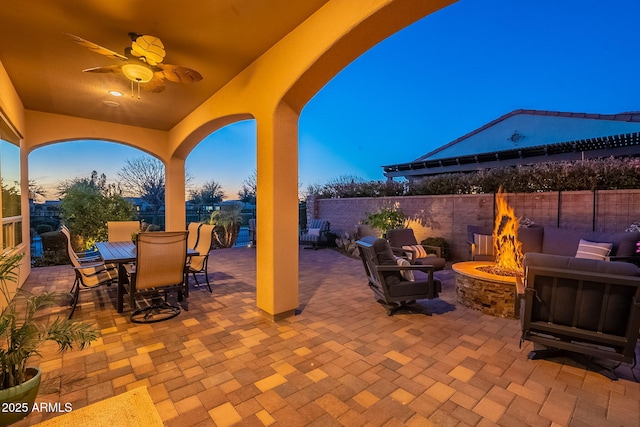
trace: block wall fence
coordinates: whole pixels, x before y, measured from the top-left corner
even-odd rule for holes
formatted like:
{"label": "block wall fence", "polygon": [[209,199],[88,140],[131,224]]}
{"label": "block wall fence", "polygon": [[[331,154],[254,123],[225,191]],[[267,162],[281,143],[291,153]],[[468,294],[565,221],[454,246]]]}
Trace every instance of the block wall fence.
{"label": "block wall fence", "polygon": [[[307,201],[307,219],[319,218],[329,220],[333,233],[352,232],[358,227],[362,235],[378,235],[379,231],[360,224],[368,215],[382,207],[395,207],[411,219],[410,227],[414,229],[418,242],[427,237],[443,237],[450,244],[453,261],[467,260],[469,256],[466,229],[468,224],[492,228],[495,216],[494,194],[471,195],[400,196],[394,197],[324,199],[309,197]],[[540,225],[588,231],[615,232],[624,231],[631,223],[640,221],[640,189],[630,190],[612,190],[527,193],[506,193],[507,203],[514,208],[516,216],[529,219]]]}

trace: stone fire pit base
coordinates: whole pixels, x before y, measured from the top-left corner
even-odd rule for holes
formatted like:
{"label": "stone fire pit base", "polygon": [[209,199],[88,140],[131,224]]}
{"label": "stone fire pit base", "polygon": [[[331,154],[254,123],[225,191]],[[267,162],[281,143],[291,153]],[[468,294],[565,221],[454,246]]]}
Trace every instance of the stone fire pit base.
{"label": "stone fire pit base", "polygon": [[493,265],[493,263],[484,261],[470,261],[453,264],[452,268],[456,277],[456,301],[465,306],[496,317],[519,318],[519,299],[517,298],[516,281],[515,277],[493,275],[476,269],[481,266]]}

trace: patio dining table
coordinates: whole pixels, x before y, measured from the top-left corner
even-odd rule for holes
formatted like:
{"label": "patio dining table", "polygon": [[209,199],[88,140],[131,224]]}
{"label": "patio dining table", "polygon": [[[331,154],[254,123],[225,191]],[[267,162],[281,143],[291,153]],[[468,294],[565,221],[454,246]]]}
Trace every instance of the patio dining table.
{"label": "patio dining table", "polygon": [[[134,243],[130,241],[121,241],[119,242],[97,242],[95,245],[103,261],[107,264],[118,264],[117,297],[117,312],[122,314],[123,308],[124,293],[126,292],[125,285],[126,270],[125,265],[136,261],[136,247]],[[189,248],[187,250],[187,257],[198,255],[198,252]]]}

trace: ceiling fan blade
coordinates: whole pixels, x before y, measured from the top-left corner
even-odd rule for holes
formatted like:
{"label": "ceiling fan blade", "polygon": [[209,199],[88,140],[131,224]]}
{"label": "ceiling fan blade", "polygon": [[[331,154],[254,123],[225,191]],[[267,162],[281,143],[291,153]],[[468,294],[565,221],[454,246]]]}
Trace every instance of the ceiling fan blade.
{"label": "ceiling fan blade", "polygon": [[118,73],[122,71],[121,66],[117,65],[110,65],[112,66],[99,67],[95,67],[82,70],[83,72],[102,73]]}
{"label": "ceiling fan blade", "polygon": [[110,58],[119,60],[123,61],[127,61],[129,59],[125,56],[117,53],[111,50],[89,41],[82,38],[69,33],[64,33],[71,38],[78,44],[91,50],[99,54],[106,56]]}
{"label": "ceiling fan blade", "polygon": [[154,93],[159,93],[165,90],[166,86],[163,80],[160,72],[156,72],[151,80],[142,86],[144,90]]}
{"label": "ceiling fan blade", "polygon": [[165,64],[158,64],[157,66],[162,69],[162,73],[164,78],[172,82],[181,83],[194,83],[199,81],[203,79],[202,75],[198,72],[192,69],[185,67],[175,65]]}

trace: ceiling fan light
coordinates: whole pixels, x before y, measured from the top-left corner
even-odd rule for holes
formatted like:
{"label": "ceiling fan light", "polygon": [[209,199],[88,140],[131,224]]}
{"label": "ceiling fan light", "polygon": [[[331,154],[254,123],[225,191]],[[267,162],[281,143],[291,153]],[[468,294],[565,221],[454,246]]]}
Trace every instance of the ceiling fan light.
{"label": "ceiling fan light", "polygon": [[133,82],[146,83],[150,81],[153,77],[153,72],[151,69],[140,64],[126,64],[122,66],[122,72],[127,78]]}

